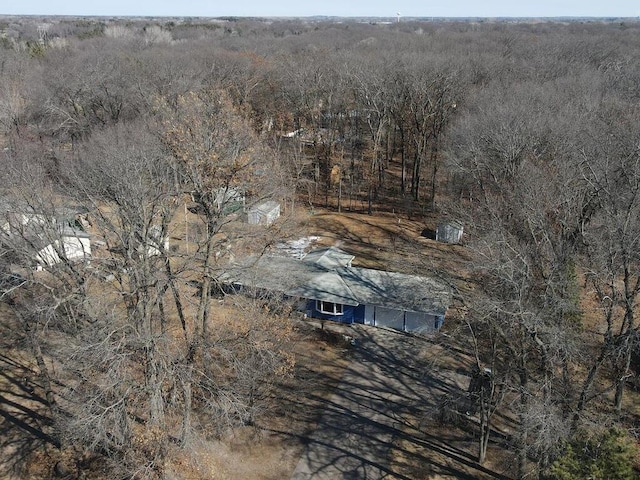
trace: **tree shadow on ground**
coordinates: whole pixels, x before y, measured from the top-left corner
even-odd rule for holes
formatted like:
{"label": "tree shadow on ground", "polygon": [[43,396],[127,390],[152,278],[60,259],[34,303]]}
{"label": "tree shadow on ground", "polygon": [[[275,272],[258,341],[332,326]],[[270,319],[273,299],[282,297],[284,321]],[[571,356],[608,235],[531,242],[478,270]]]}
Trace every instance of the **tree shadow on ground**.
{"label": "tree shadow on ground", "polygon": [[[288,411],[294,416],[306,414],[311,407],[322,406],[322,413],[314,430],[306,435],[299,435],[297,439],[307,445],[292,478],[298,480],[309,478],[414,478],[416,465],[421,465],[420,476],[426,472],[450,475],[459,478],[508,478],[501,473],[479,465],[474,454],[458,445],[469,445],[469,434],[457,429],[436,436],[422,430],[414,421],[421,413],[434,411],[440,398],[447,394],[463,393],[461,385],[467,379],[455,378],[455,371],[437,371],[420,364],[417,353],[430,345],[419,338],[373,328],[337,325],[331,327],[356,339],[356,346],[349,351],[349,364],[330,398],[315,395],[301,396],[294,391],[283,392],[282,400],[289,403]],[[278,432],[287,435],[285,430]]]}
{"label": "tree shadow on ground", "polygon": [[59,448],[59,443],[51,434],[53,423],[46,400],[40,393],[42,389],[40,385],[32,379],[36,376],[29,366],[4,355],[0,355],[0,434],[0,450],[1,454],[0,469],[0,478],[20,478],[26,476],[35,455],[42,453],[46,448],[51,447]]}

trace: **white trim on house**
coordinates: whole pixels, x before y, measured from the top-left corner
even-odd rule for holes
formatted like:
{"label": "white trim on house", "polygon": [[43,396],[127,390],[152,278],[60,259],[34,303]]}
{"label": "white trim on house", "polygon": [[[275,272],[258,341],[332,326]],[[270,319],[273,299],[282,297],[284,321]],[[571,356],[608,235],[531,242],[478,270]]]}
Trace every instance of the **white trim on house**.
{"label": "white trim on house", "polygon": [[339,303],[330,302],[321,300],[316,300],[316,310],[324,314],[335,315],[344,315],[343,304]]}

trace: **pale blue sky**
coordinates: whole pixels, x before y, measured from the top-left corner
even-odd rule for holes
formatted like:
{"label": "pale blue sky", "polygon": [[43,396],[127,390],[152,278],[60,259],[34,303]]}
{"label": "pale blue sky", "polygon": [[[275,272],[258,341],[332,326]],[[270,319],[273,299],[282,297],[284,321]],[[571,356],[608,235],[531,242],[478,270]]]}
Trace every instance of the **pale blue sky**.
{"label": "pale blue sky", "polygon": [[433,16],[450,17],[544,17],[567,16],[616,17],[640,17],[640,0],[443,0],[433,1],[421,0],[322,0],[313,2],[301,0],[107,0],[0,0],[0,14],[77,15],[119,16],[123,15],[167,16],[306,16],[319,15],[342,16],[371,16],[394,17],[398,11],[404,16],[429,17]]}

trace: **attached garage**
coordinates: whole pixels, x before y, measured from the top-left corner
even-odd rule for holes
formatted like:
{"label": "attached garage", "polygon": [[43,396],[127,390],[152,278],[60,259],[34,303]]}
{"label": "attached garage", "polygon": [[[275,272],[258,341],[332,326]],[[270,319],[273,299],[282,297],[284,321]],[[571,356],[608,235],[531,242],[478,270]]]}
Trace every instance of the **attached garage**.
{"label": "attached garage", "polygon": [[363,308],[364,313],[362,323],[375,326],[392,328],[398,330],[419,333],[428,333],[439,329],[442,325],[445,313],[449,303],[450,293],[446,286],[430,278],[385,271],[354,267],[338,269],[338,273],[347,286],[353,297]]}
{"label": "attached garage", "polygon": [[443,320],[443,316],[425,313],[393,309],[386,307],[367,305],[365,308],[364,324],[391,328],[403,331],[417,333],[428,333],[437,330],[442,326]]}
{"label": "attached garage", "polygon": [[428,333],[440,329],[452,294],[447,286],[432,278],[350,266],[353,256],[334,248],[309,253],[304,260],[291,258],[263,256],[236,270],[229,269],[220,280],[224,282],[256,287],[267,290],[277,290],[289,297],[304,299],[300,309],[312,317],[347,323],[362,323],[366,325],[385,327],[407,332]]}
{"label": "attached garage", "polygon": [[374,325],[378,326],[391,328],[399,330],[404,330],[404,312],[384,307],[378,306],[374,307],[375,315],[375,321]]}
{"label": "attached garage", "polygon": [[414,312],[406,312],[405,321],[405,331],[417,333],[429,333],[437,330],[443,325],[443,316]]}

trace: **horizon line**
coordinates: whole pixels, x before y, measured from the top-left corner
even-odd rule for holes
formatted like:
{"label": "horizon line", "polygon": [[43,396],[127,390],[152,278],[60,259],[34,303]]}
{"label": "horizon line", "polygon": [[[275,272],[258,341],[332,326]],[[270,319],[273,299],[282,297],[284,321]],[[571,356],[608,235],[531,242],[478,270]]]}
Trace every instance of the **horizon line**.
{"label": "horizon line", "polygon": [[[385,15],[332,15],[324,14],[302,15],[240,15],[226,14],[213,16],[209,15],[193,15],[189,14],[183,15],[177,14],[173,15],[161,14],[156,15],[150,14],[59,14],[37,13],[0,13],[0,17],[35,17],[39,16],[56,17],[88,17],[109,18],[116,17],[129,18],[133,17],[152,18],[194,18],[217,19],[305,19],[317,18],[338,19],[397,19],[397,14]],[[406,20],[415,19],[529,19],[631,19],[640,20],[640,16],[608,15],[604,16],[590,15],[559,15],[521,16],[507,15],[486,15],[473,15],[465,16],[461,15],[441,16],[419,15],[403,15],[399,17]]]}

